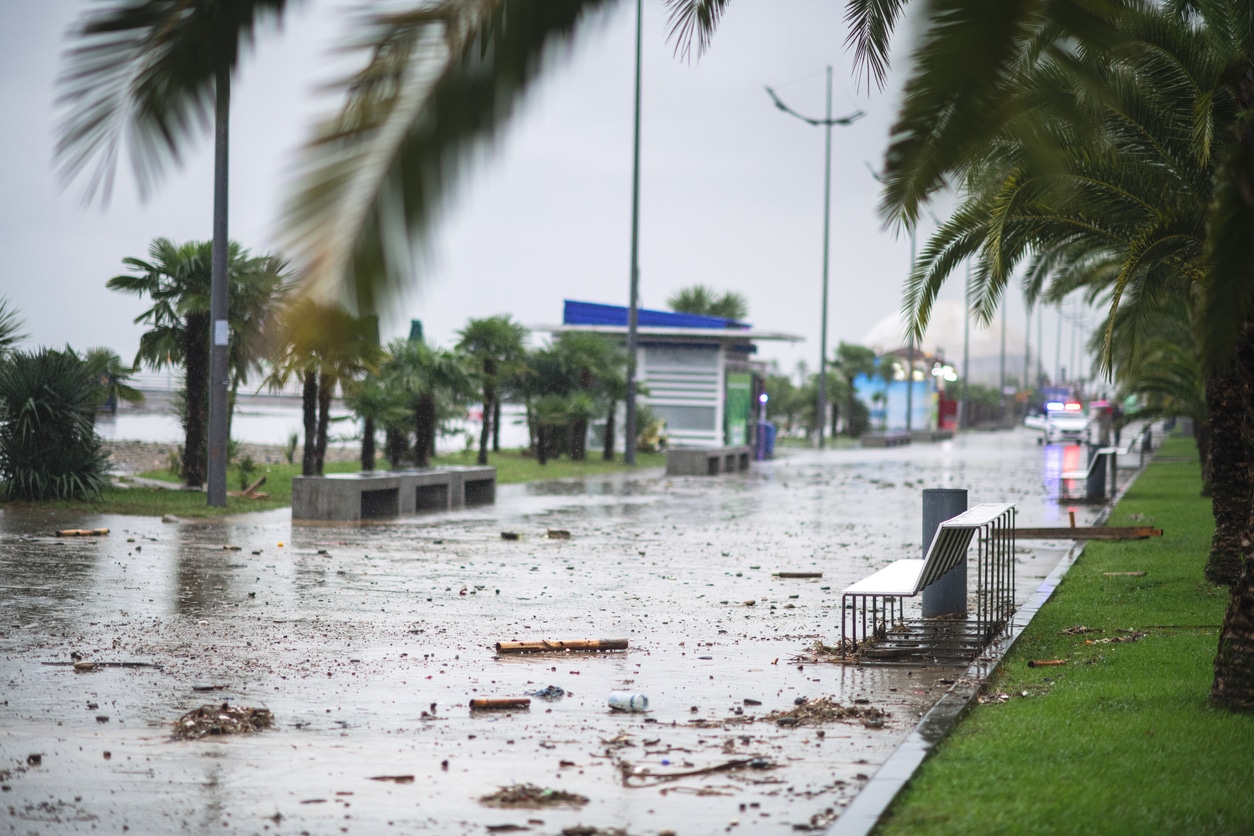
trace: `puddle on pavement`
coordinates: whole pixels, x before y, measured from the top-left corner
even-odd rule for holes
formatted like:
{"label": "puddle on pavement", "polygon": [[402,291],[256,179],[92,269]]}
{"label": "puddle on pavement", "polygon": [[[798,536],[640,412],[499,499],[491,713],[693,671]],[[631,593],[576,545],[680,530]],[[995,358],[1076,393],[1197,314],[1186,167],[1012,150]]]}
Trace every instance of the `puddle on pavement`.
{"label": "puddle on pavement", "polygon": [[[293,526],[286,510],[204,523],[163,523],[155,519],[8,510],[0,513],[0,781],[12,831],[69,832],[90,824],[105,832],[161,830],[480,833],[509,825],[551,835],[579,824],[637,834],[743,832],[825,823],[838,813],[945,690],[956,669],[861,668],[796,662],[815,642],[839,639],[839,590],[877,567],[920,551],[920,491],[926,487],[968,487],[971,501],[1016,501],[1021,525],[1057,524],[1062,512],[1048,498],[1035,436],[1016,431],[893,450],[792,453],[742,474],[711,479],[666,477],[657,472],[501,488],[496,506],[359,526]],[[253,734],[174,743],[170,724],[200,705],[220,703],[272,711],[275,728]],[[882,727],[858,721],[782,726],[765,718],[821,696],[887,711]],[[496,656],[497,640],[628,638],[627,652]],[[585,796],[587,804],[525,809],[487,808],[478,799],[518,783]],[[1018,550],[1019,599],[1024,601],[1065,550],[1024,543]],[[520,710],[470,712],[471,698],[519,697],[552,684],[567,694]],[[613,690],[647,694],[648,713],[611,712],[606,699]],[[72,655],[100,662],[141,662],[159,666],[75,672]],[[47,536],[60,527],[109,527],[108,537],[60,539]],[[820,579],[780,579],[780,571],[823,572]],[[549,539],[548,529],[569,530],[571,539]]]}

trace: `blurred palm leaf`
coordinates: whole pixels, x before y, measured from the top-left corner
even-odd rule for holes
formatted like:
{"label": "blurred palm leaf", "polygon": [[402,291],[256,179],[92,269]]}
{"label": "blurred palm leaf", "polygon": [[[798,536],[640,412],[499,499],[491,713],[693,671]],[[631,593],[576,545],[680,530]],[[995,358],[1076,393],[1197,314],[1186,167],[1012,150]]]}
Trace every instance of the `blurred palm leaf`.
{"label": "blurred palm leaf", "polygon": [[267,20],[282,18],[289,0],[110,0],[95,4],[69,32],[71,46],[65,55],[58,104],[62,112],[55,149],[56,166],[65,183],[86,176],[85,196],[108,203],[113,188],[119,157],[126,148],[142,196],[148,196],[171,164],[179,164],[190,144],[211,127],[218,73],[233,73],[239,62],[241,46],[250,43],[258,27]]}
{"label": "blurred palm leaf", "polygon": [[437,214],[458,178],[483,146],[496,138],[522,98],[554,56],[556,47],[568,41],[588,14],[613,0],[434,0],[399,13],[366,15],[359,23],[355,47],[371,54],[367,66],[348,82],[348,98],[339,114],[321,127],[307,147],[299,166],[299,185],[285,212],[296,259],[306,269],[314,291],[346,299],[360,310],[376,310],[375,295],[413,280],[414,268]]}

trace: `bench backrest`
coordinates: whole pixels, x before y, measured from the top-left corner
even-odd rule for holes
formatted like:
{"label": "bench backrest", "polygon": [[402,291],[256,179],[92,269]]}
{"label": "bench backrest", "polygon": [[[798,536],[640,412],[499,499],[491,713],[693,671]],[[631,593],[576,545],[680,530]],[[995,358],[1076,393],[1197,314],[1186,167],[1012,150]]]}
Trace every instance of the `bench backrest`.
{"label": "bench backrest", "polygon": [[924,559],[924,565],[915,588],[916,594],[959,565],[966,556],[968,549],[977,530],[992,523],[1012,506],[1008,504],[987,503],[978,505],[940,524]]}

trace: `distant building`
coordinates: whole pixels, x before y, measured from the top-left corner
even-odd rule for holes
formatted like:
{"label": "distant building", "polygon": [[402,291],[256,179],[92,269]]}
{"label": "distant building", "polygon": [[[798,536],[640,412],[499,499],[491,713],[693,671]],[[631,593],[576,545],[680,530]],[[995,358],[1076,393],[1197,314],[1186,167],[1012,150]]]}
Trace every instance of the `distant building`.
{"label": "distant building", "polygon": [[[666,433],[672,446],[738,446],[754,443],[757,424],[757,404],[767,364],[753,360],[758,340],[800,342],[801,336],[756,330],[747,323],[715,317],[638,308],[638,346],[637,379],[643,392],[638,400],[666,423]],[[628,308],[620,306],[565,300],[562,326],[540,329],[556,334],[577,332],[605,334],[626,343]]]}

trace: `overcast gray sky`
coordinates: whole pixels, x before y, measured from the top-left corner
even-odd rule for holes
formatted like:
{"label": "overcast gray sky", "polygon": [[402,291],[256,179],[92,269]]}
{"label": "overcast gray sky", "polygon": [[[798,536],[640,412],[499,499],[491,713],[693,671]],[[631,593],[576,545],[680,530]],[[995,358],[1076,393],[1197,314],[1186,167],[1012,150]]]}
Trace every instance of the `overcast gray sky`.
{"label": "overcast gray sky", "polygon": [[[867,166],[880,167],[898,90],[858,91],[845,47],[844,3],[831,0],[741,0],[731,5],[706,56],[687,64],[674,57],[661,0],[645,0],[640,264],[642,305],[661,308],[676,289],[699,282],[745,295],[754,325],[807,338],[800,346],[762,345],[761,355],[790,371],[801,358],[814,368],[820,339],[824,132],[776,110],[762,87],[770,84],[795,111],[823,116],[826,65],[833,65],[833,114],[865,110],[865,119],[833,130],[829,346],[862,340],[878,320],[897,311],[910,260],[909,241],[885,230],[876,213],[878,190]],[[620,2],[610,14],[584,27],[569,54],[537,85],[497,144],[487,150],[461,183],[411,291],[395,301],[384,323],[385,337],[405,335],[411,317],[423,320],[429,338],[448,345],[468,318],[508,312],[526,325],[558,324],[564,298],[625,305],[629,280],[634,2]],[[119,172],[119,187],[108,210],[82,207],[80,190],[59,188],[52,167],[55,86],[66,28],[90,5],[84,0],[0,0],[0,149],[0,247],[6,256],[0,292],[26,321],[30,345],[110,346],[130,360],[142,329],[131,322],[145,303],[104,289],[106,280],[122,271],[122,257],[144,255],[153,237],[203,241],[211,236],[211,148],[207,138],[146,204],[138,202],[129,170]],[[296,6],[282,31],[264,32],[236,78],[232,115],[230,235],[255,252],[274,247],[287,168],[311,121],[334,103],[312,92],[350,66],[328,53],[347,33],[343,3],[313,0]],[[1052,372],[1058,319],[1051,310],[1044,315],[1043,357]],[[1009,323],[1021,335],[1025,309],[1017,294],[1010,302]],[[1071,325],[1063,328],[1062,363],[1069,361]],[[961,299],[960,282],[953,282],[943,298]],[[961,344],[944,346],[949,357],[960,357]]]}

